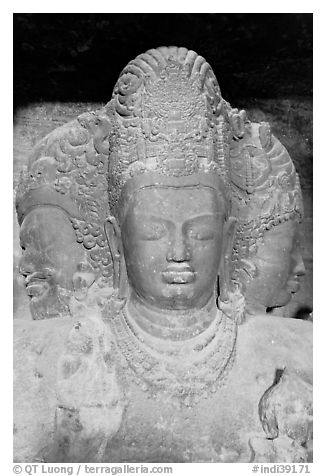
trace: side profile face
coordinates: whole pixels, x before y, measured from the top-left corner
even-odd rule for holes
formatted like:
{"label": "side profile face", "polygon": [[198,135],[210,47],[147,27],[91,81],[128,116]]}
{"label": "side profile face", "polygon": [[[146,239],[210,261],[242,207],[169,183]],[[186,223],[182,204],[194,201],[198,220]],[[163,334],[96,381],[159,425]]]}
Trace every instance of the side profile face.
{"label": "side profile face", "polygon": [[25,278],[27,292],[31,299],[30,307],[34,319],[41,319],[59,316],[68,309],[64,298],[68,290],[72,290],[72,278],[79,262],[83,260],[84,252],[76,241],[75,233],[68,217],[63,210],[55,207],[38,207],[29,212],[24,219],[20,231],[20,241],[23,252],[20,264],[20,271]]}
{"label": "side profile face", "polygon": [[225,222],[225,204],[213,188],[201,186],[193,187],[153,187],[142,188],[134,194],[134,199],[128,207],[121,227],[123,247],[129,283],[139,298],[157,308],[162,309],[183,310],[200,308],[206,304],[214,292],[222,252],[223,230]]}
{"label": "side profile face", "polygon": [[257,253],[253,259],[253,263],[257,268],[257,276],[249,282],[246,288],[246,298],[249,303],[258,303],[266,308],[284,306],[291,300],[292,294],[297,292],[300,286],[299,281],[299,277],[305,274],[305,269],[301,253],[301,237],[299,225],[296,221],[290,220],[275,226],[265,232],[263,241],[259,243]]}

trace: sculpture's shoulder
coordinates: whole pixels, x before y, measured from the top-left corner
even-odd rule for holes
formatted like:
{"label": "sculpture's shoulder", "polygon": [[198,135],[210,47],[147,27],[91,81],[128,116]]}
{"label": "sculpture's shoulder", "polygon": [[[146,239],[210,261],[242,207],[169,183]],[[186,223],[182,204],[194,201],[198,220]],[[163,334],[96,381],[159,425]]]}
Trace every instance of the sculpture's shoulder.
{"label": "sculpture's shoulder", "polygon": [[256,316],[249,319],[239,327],[237,349],[240,354],[249,361],[253,361],[253,365],[258,365],[262,367],[272,365],[281,368],[289,367],[297,370],[309,376],[312,376],[312,323],[307,321],[273,316]]}
{"label": "sculpture's shoulder", "polygon": [[259,333],[265,332],[269,334],[272,333],[279,332],[287,334],[287,333],[291,334],[295,333],[296,336],[301,335],[303,339],[311,339],[313,326],[311,321],[304,320],[302,319],[288,318],[280,316],[276,316],[267,314],[259,314],[248,318],[245,322],[243,328],[255,327]]}
{"label": "sculpture's shoulder", "polygon": [[13,384],[14,422],[14,461],[33,461],[37,460],[39,452],[47,446],[47,441],[54,430],[54,420],[53,416],[57,404],[55,384],[56,380],[56,363],[63,350],[64,342],[71,326],[71,320],[62,318],[40,321],[14,320],[13,335],[14,350],[13,354],[14,364]]}
{"label": "sculpture's shoulder", "polygon": [[58,362],[63,354],[64,356],[66,343],[74,321],[69,318],[55,318],[55,319],[27,321],[17,319],[14,321],[13,338],[14,380],[14,404],[17,409],[15,416],[16,421],[22,421],[21,410],[25,409],[24,413],[26,417],[33,413],[33,409],[44,410],[56,404],[56,393],[57,371]]}
{"label": "sculpture's shoulder", "polygon": [[[81,458],[81,446],[92,437],[97,444],[90,449],[93,456],[99,449],[103,436],[115,433],[119,427],[123,410],[122,396],[116,378],[112,347],[112,340],[109,328],[100,318],[100,313],[94,313],[80,319],[62,318],[29,322],[16,320],[14,327],[14,429],[15,433],[14,448],[16,461],[34,461],[38,459],[49,461],[67,461]],[[66,446],[62,447],[62,440],[69,441]]]}
{"label": "sculpture's shoulder", "polygon": [[[26,371],[31,371],[34,375],[40,375],[54,381],[58,378],[58,372],[54,371],[60,367],[60,361],[68,355],[72,355],[75,359],[88,358],[94,358],[93,354],[101,353],[106,354],[106,359],[112,352],[113,339],[109,326],[102,321],[100,312],[89,313],[89,316],[59,318],[30,321],[19,319],[14,320],[13,338],[15,366],[15,373],[19,374],[21,373],[26,375]],[[99,342],[103,342],[100,346]]]}
{"label": "sculpture's shoulder", "polygon": [[26,364],[32,361],[31,356],[26,362],[25,358],[27,353],[39,360],[41,356],[53,354],[53,359],[63,351],[64,343],[73,325],[73,319],[66,317],[68,318],[58,318],[42,320],[33,320],[15,319],[13,323],[14,358],[21,360]]}

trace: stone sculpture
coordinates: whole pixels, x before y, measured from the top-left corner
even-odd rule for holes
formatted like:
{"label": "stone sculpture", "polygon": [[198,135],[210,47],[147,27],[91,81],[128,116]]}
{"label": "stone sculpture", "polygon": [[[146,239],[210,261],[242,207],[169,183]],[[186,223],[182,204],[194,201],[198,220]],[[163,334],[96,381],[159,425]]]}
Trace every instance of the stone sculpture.
{"label": "stone sculpture", "polygon": [[[244,321],[244,300],[239,282],[232,280],[232,253],[237,224],[232,182],[234,175],[230,154],[231,141],[244,138],[247,123],[244,111],[233,110],[222,97],[214,74],[205,59],[184,48],[170,47],[150,50],[129,63],[121,74],[109,103],[101,112],[107,127],[109,148],[107,196],[109,211],[104,227],[112,260],[112,292],[103,300],[96,281],[89,287],[87,295],[79,295],[80,305],[72,306],[74,319],[58,319],[16,323],[17,417],[15,423],[17,460],[38,461],[173,462],[217,462],[282,461],[301,462],[310,459],[312,434],[311,425],[311,323],[292,319],[258,316]],[[26,401],[38,403],[38,418],[32,412],[21,413]],[[297,389],[295,403],[292,398],[293,388]],[[29,399],[22,390],[28,388]]]}
{"label": "stone sculpture", "polygon": [[232,258],[232,279],[240,285],[246,299],[247,313],[256,314],[270,308],[285,306],[299,287],[299,277],[305,273],[301,252],[300,224],[303,218],[303,209],[300,182],[292,161],[284,146],[271,134],[269,125],[265,123],[255,124],[248,122],[245,133],[241,140],[231,142],[231,178],[233,193],[233,214],[239,219]]}
{"label": "stone sculpture", "polygon": [[[69,314],[68,302],[76,285],[80,288],[80,272],[88,272],[87,286],[96,279],[101,279],[103,287],[111,284],[112,263],[104,231],[104,221],[108,214],[107,187],[106,175],[108,156],[108,146],[105,141],[108,122],[100,111],[96,113],[85,113],[72,122],[55,130],[39,142],[30,155],[27,171],[23,172],[17,192],[16,202],[18,221],[21,226],[21,238],[23,253],[20,269],[26,280],[28,292],[32,294],[31,309],[34,320]],[[47,285],[53,295],[51,312],[48,308],[49,301],[47,296],[39,297],[40,279],[44,279],[44,255],[49,251],[41,241],[51,239],[56,229],[62,236],[57,235],[57,248],[52,245],[52,259],[59,269],[60,278],[58,284],[51,278]],[[60,304],[63,300],[56,290],[60,284],[60,293],[65,296],[65,305]],[[26,228],[30,237],[27,248],[25,242]],[[73,277],[77,273],[75,283]],[[31,284],[33,280],[33,290]]]}
{"label": "stone sculpture", "polygon": [[26,288],[31,299],[30,308],[34,319],[51,318],[69,314],[69,303],[73,286],[73,275],[84,258],[84,254],[77,244],[75,234],[69,219],[63,210],[53,206],[39,206],[26,213],[21,225],[20,237],[23,254],[20,264],[20,271],[26,278]]}

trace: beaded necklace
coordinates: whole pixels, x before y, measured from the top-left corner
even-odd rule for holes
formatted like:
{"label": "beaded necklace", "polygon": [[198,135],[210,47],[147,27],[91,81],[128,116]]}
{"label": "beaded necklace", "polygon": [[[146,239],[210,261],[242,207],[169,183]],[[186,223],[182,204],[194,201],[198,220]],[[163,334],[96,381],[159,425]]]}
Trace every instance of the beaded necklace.
{"label": "beaded necklace", "polygon": [[154,398],[163,392],[178,398],[184,405],[191,406],[195,404],[202,398],[207,398],[210,393],[215,393],[223,383],[234,361],[237,332],[237,325],[217,308],[215,318],[206,330],[191,338],[177,341],[155,337],[149,334],[140,327],[129,311],[126,305],[122,310],[118,312],[109,320],[116,342],[119,351],[125,359],[132,378],[148,395]]}

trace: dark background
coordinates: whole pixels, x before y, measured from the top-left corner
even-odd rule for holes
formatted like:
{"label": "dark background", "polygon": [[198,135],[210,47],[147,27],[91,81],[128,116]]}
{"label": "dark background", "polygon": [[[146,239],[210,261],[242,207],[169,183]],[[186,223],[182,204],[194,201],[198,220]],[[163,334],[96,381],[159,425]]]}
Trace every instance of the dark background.
{"label": "dark background", "polygon": [[174,45],[193,49],[210,63],[220,84],[223,96],[232,103],[248,97],[264,98],[310,96],[312,92],[312,14],[194,14],[190,13],[174,14],[39,14],[16,13],[14,19],[14,106],[21,106],[31,102],[46,101],[63,101],[106,102],[110,99],[113,87],[121,70],[131,59],[151,48]]}

